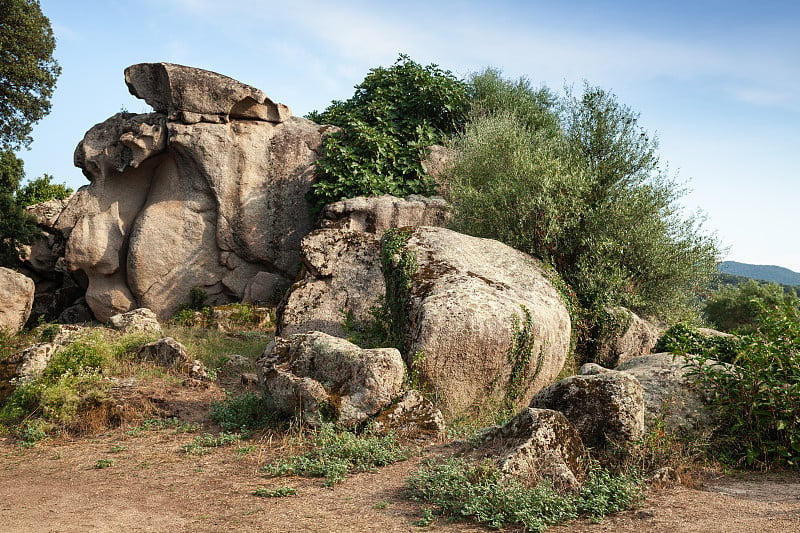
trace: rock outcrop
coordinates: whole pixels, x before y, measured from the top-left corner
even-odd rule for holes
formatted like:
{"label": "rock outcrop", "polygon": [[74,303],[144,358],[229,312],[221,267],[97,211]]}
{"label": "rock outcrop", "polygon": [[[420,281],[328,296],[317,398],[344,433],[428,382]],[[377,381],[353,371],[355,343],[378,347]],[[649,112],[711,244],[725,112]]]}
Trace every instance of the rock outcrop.
{"label": "rock outcrop", "polygon": [[553,410],[525,408],[504,426],[493,427],[483,434],[480,444],[471,453],[476,456],[494,458],[498,467],[504,474],[518,478],[529,486],[536,486],[542,481],[550,481],[558,490],[574,490],[580,487],[581,460],[585,455],[585,449],[577,430],[570,424],[563,414]]}
{"label": "rock outcrop", "polygon": [[325,421],[333,421],[345,426],[352,426],[362,422],[389,405],[401,394],[405,373],[403,361],[398,351],[392,348],[374,349],[362,349],[347,341],[318,331],[284,338],[277,337],[267,348],[257,363],[259,378],[267,401],[278,412],[286,416],[297,416],[310,425],[319,425]]}
{"label": "rock outcrop", "polygon": [[702,436],[710,431],[718,421],[704,393],[694,384],[690,370],[684,357],[668,353],[658,353],[634,358],[618,366],[616,370],[631,374],[641,383],[645,406],[645,424],[648,429],[662,425],[669,432],[686,437]]}
{"label": "rock outcrop", "polygon": [[404,199],[385,195],[378,197],[357,197],[330,204],[323,210],[320,229],[311,232],[302,240],[302,258],[305,269],[302,278],[293,285],[278,313],[278,334],[285,336],[315,330],[341,337],[349,336],[344,327],[345,320],[353,326],[375,319],[370,312],[382,303],[385,287],[381,266],[380,239],[388,228],[416,226],[441,226],[448,221],[447,203],[440,197],[430,198],[412,195]]}
{"label": "rock outcrop", "polygon": [[464,415],[474,415],[481,407],[494,405],[527,406],[535,393],[552,382],[562,369],[569,348],[571,327],[569,314],[559,293],[549,281],[537,260],[497,241],[466,236],[443,228],[419,227],[385,234],[383,246],[390,258],[386,273],[387,285],[386,301],[394,316],[394,327],[403,334],[403,354],[409,367],[428,388],[448,420]]}
{"label": "rock outcrop", "polygon": [[4,267],[0,267],[0,330],[10,334],[15,334],[24,326],[31,312],[35,288],[33,280],[15,271]]}
{"label": "rock outcrop", "polygon": [[86,280],[86,302],[100,321],[142,306],[152,309],[161,320],[170,316],[188,299],[193,287],[206,291],[208,305],[248,298],[255,301],[266,300],[292,283],[300,260],[300,239],[314,227],[305,195],[313,182],[313,166],[327,128],[291,115],[287,107],[273,102],[259,90],[216,73],[164,63],[134,65],[126,70],[126,81],[131,92],[151,104],[156,112],[138,115],[122,112],[91,128],[76,149],[75,160],[91,183],[77,191],[55,225],[67,239],[65,257],[69,271],[84,273]]}
{"label": "rock outcrop", "polygon": [[637,379],[631,375],[623,372],[609,370],[605,372],[572,376],[559,381],[547,387],[535,395],[530,404],[530,408],[549,409],[561,412],[578,431],[584,444],[588,447],[601,450],[612,444],[624,446],[636,441],[643,436],[645,428],[644,414],[645,410],[642,387]]}

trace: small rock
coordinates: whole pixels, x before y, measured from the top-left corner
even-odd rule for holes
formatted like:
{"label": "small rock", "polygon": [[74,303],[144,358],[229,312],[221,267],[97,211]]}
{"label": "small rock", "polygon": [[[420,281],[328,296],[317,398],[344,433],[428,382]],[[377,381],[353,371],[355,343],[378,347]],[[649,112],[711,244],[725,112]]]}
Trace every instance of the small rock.
{"label": "small rock", "polygon": [[540,391],[532,400],[530,406],[534,408],[552,409],[563,413],[573,426],[578,430],[585,445],[594,448],[603,449],[610,443],[623,444],[635,441],[644,435],[644,403],[641,384],[626,372],[608,371],[603,373],[592,375],[579,375],[566,378]]}
{"label": "small rock", "polygon": [[374,420],[375,429],[381,433],[393,432],[397,437],[404,439],[437,439],[443,437],[446,429],[442,413],[427,399],[418,390],[409,390],[399,400],[377,415]]}
{"label": "small rock", "polygon": [[124,333],[150,333],[158,335],[162,335],[162,329],[157,317],[154,312],[146,308],[139,308],[132,311],[112,316],[109,320],[109,324],[115,329],[119,330]]}
{"label": "small rock", "polygon": [[190,361],[185,347],[172,337],[166,337],[159,340],[146,344],[139,349],[136,355],[136,359],[140,361],[153,361],[163,367],[176,369]]}

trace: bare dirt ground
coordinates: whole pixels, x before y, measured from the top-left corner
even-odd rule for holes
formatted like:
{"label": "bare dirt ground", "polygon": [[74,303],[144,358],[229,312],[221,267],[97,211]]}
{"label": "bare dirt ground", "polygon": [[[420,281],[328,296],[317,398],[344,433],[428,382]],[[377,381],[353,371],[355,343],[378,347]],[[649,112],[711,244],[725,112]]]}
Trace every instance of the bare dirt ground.
{"label": "bare dirt ground", "polygon": [[[422,458],[445,451],[443,446],[430,446],[413,459],[369,473],[356,474],[332,489],[324,487],[320,479],[266,476],[261,468],[280,455],[289,452],[287,441],[275,434],[214,449],[203,455],[187,455],[182,448],[201,433],[177,433],[174,428],[142,429],[141,425],[130,425],[90,437],[51,439],[25,449],[9,438],[0,444],[0,532],[170,531],[215,532],[237,531],[291,532],[382,532],[431,531],[475,532],[488,530],[470,523],[454,523],[440,517],[426,528],[412,525],[421,515],[422,505],[403,499],[404,481]],[[675,487],[651,492],[640,508],[607,518],[600,524],[579,522],[550,529],[555,532],[742,532],[800,532],[800,477],[796,474],[749,474],[739,477],[711,474],[697,488]],[[209,402],[219,391],[181,387],[160,392],[171,399],[164,403],[168,411],[190,421],[203,421]],[[262,498],[252,494],[259,487],[273,489],[286,486],[297,488],[298,495],[279,498]]]}

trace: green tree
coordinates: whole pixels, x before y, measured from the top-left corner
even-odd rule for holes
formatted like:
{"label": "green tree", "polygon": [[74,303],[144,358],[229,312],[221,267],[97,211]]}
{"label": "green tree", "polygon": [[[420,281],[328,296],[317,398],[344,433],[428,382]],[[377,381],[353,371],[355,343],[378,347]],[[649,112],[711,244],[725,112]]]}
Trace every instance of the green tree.
{"label": "green tree", "polygon": [[65,199],[74,191],[64,184],[52,183],[53,176],[46,174],[29,182],[17,190],[15,195],[17,203],[23,207],[47,201],[53,199]]}
{"label": "green tree", "polygon": [[49,113],[51,106],[50,99],[61,68],[53,57],[55,40],[48,18],[43,15],[38,0],[0,0],[0,148],[13,149],[30,145],[32,125]]}
{"label": "green tree", "polygon": [[704,303],[703,310],[708,321],[717,328],[723,331],[735,331],[739,333],[751,333],[759,323],[764,312],[782,305],[787,305],[798,307],[800,300],[793,290],[787,292],[779,285],[775,283],[763,283],[753,280],[748,280],[735,286],[724,286],[713,293]]}
{"label": "green tree", "polygon": [[0,266],[11,267],[15,265],[24,245],[32,244],[41,233],[36,224],[35,218],[25,212],[15,199],[15,193],[24,175],[23,162],[14,155],[10,150],[0,152]]}
{"label": "green tree", "polygon": [[637,311],[666,318],[684,317],[692,313],[696,293],[716,271],[717,247],[713,238],[701,234],[700,220],[682,217],[677,202],[683,192],[661,167],[656,154],[657,144],[637,123],[638,117],[610,93],[587,85],[581,95],[557,98],[546,89],[534,89],[527,80],[510,81],[489,70],[472,77],[473,108],[463,133],[456,136],[452,145],[458,155],[450,171],[450,198],[454,207],[454,228],[467,233],[497,239],[550,263],[575,291],[587,321],[587,341],[595,334],[607,306],[621,305]]}
{"label": "green tree", "polygon": [[422,168],[426,148],[443,140],[444,136],[455,131],[463,125],[467,104],[466,85],[448,71],[443,71],[435,65],[422,66],[401,54],[393,67],[372,69],[349,100],[335,101],[322,113],[312,112],[306,117],[319,123],[339,126],[341,131],[327,135],[324,146],[324,154],[316,166],[318,180],[313,189],[313,197],[318,206],[349,197],[388,194],[402,197],[411,194],[434,194],[435,182]]}

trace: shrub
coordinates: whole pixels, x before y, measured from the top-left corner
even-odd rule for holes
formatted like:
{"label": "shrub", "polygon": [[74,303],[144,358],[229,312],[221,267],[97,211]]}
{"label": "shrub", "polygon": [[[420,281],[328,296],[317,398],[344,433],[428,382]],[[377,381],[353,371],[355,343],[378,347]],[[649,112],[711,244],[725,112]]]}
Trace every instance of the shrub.
{"label": "shrub", "polygon": [[426,154],[426,148],[441,141],[444,135],[455,131],[462,125],[467,104],[466,85],[447,71],[443,71],[435,65],[422,66],[401,54],[394,65],[388,68],[379,67],[371,70],[348,101],[335,101],[322,113],[312,112],[307,117],[317,122],[339,126],[342,130],[327,136],[324,142],[324,155],[316,162],[317,182],[313,188],[313,198],[317,206],[355,196],[389,194],[400,197],[415,194],[431,195],[435,192],[435,181],[423,171],[421,162]]}
{"label": "shrub", "polygon": [[52,183],[53,175],[45,174],[27,183],[16,191],[16,200],[19,205],[24,207],[55,199],[64,199],[70,196],[74,191],[64,184]]}
{"label": "shrub", "polygon": [[309,450],[303,453],[278,460],[264,469],[272,475],[303,475],[313,477],[325,477],[325,486],[331,486],[343,482],[349,472],[371,471],[376,468],[407,459],[410,455],[410,450],[400,445],[393,435],[380,436],[368,430],[359,435],[343,430],[339,430],[332,424],[325,424],[311,434],[311,438],[301,437],[298,443],[302,446],[312,446]]}
{"label": "shrub", "polygon": [[742,349],[742,340],[735,336],[722,336],[705,334],[687,323],[682,322],[672,326],[666,330],[658,340],[653,350],[655,352],[668,352],[680,355],[695,354],[701,354],[708,358],[724,362],[733,362],[737,357]]}
{"label": "shrub", "polygon": [[763,309],[775,306],[784,302],[797,307],[800,303],[796,293],[792,290],[787,292],[779,285],[775,283],[763,283],[753,280],[748,280],[735,286],[724,286],[712,293],[710,297],[704,302],[703,311],[709,322],[722,331],[735,331],[739,333],[745,333],[752,332],[758,324],[759,318]]}
{"label": "shrub", "polygon": [[637,124],[638,116],[603,89],[587,86],[577,98],[569,93],[558,99],[544,89],[533,89],[525,79],[515,82],[501,79],[494,70],[473,76],[474,95],[473,110],[463,132],[455,137],[451,145],[457,155],[448,173],[449,195],[453,205],[453,229],[478,236],[493,238],[539,258],[553,266],[575,292],[588,322],[585,336],[592,338],[605,306],[621,306],[670,320],[695,316],[696,293],[716,271],[717,249],[714,239],[701,233],[701,220],[692,217],[682,218],[677,203],[683,191],[662,169],[656,154],[657,143]]}
{"label": "shrub", "polygon": [[758,326],[752,334],[741,337],[741,347],[733,365],[723,365],[710,360],[711,353],[700,353],[688,356],[693,372],[701,386],[705,387],[722,421],[715,440],[715,451],[724,459],[738,464],[766,467],[774,464],[796,466],[800,465],[800,416],[796,407],[800,402],[800,310],[787,301],[762,313]]}
{"label": "shrub", "polygon": [[221,426],[223,431],[227,432],[256,430],[265,426],[273,425],[278,422],[263,397],[251,391],[248,391],[240,395],[235,396],[228,393],[224,400],[212,402],[210,410],[210,418]]}
{"label": "shrub", "polygon": [[546,483],[531,487],[527,487],[514,477],[504,477],[490,461],[471,462],[461,458],[449,458],[441,462],[425,461],[420,469],[407,479],[407,495],[413,500],[433,504],[440,514],[457,519],[470,519],[496,529],[511,526],[522,526],[531,532],[543,531],[549,526],[577,518],[580,514],[598,520],[607,514],[626,509],[638,502],[642,496],[642,482],[634,476],[616,476],[596,467],[590,470],[589,477],[580,492],[561,494]]}

